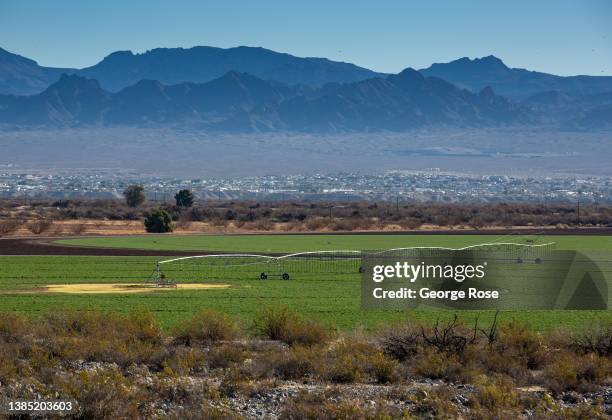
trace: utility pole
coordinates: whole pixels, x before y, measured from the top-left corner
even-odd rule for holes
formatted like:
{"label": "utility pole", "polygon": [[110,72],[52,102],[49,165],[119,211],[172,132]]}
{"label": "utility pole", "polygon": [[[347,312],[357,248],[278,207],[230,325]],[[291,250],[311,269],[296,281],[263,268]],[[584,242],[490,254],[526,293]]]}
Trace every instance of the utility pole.
{"label": "utility pole", "polygon": [[580,201],[578,198],[577,205],[577,221],[579,227],[581,223],[580,218]]}
{"label": "utility pole", "polygon": [[399,217],[399,196],[396,196],[396,212]]}

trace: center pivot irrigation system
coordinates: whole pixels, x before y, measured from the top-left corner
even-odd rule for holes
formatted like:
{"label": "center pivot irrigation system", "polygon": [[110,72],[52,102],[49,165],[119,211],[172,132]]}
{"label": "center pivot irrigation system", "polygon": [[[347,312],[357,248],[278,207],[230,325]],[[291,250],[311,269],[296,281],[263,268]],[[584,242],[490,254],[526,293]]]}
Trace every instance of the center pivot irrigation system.
{"label": "center pivot irrigation system", "polygon": [[[157,262],[149,281],[159,287],[176,287],[178,282],[213,280],[245,280],[278,278],[284,280],[295,278],[316,280],[321,279],[345,278],[349,275],[358,275],[363,272],[362,258],[366,255],[391,257],[408,256],[416,256],[420,258],[429,253],[434,254],[440,251],[478,251],[479,249],[503,252],[510,262],[517,263],[528,262],[531,257],[532,262],[539,263],[542,253],[553,249],[554,243],[537,244],[530,238],[523,243],[507,242],[495,242],[454,249],[441,247],[413,247],[371,251],[337,250],[302,252],[278,256],[254,254],[220,254],[191,256],[169,259]],[[534,257],[530,251],[538,249],[538,256]]]}
{"label": "center pivot irrigation system", "polygon": [[252,254],[221,254],[190,256],[159,261],[156,265],[152,278],[156,285],[162,287],[175,287],[178,280],[194,280],[253,279],[257,277],[262,280],[277,278],[289,280],[293,274],[308,275],[313,275],[325,273],[336,275],[359,273],[361,260],[361,251],[344,250],[340,251],[318,251],[297,253],[279,256]]}

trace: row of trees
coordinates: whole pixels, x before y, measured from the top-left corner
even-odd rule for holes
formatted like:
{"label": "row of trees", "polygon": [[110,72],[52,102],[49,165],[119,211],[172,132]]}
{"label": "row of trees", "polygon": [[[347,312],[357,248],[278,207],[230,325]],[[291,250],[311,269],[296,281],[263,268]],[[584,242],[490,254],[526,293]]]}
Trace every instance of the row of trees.
{"label": "row of trees", "polygon": [[[171,216],[166,210],[159,208],[151,212],[145,214],[144,223],[147,232],[154,233],[162,233],[171,232],[174,228]],[[130,207],[137,207],[143,204],[146,200],[143,185],[130,185],[125,189],[123,193],[126,203]],[[194,202],[194,197],[192,192],[187,189],[182,189],[176,193],[174,197],[176,202],[176,206],[180,208],[185,208],[192,207]]]}
{"label": "row of trees", "polygon": [[[142,185],[130,185],[125,189],[123,193],[126,203],[130,207],[137,207],[143,204],[146,200],[144,188]],[[186,207],[184,208],[192,207],[194,203],[194,196],[191,190],[187,189],[182,189],[175,194],[174,198],[178,207]]]}

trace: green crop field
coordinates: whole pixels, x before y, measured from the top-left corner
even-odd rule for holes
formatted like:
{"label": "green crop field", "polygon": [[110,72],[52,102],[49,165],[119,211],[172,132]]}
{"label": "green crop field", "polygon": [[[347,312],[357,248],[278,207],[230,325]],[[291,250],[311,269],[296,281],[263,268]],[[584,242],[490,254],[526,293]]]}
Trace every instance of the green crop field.
{"label": "green crop field", "polygon": [[[160,257],[8,256],[0,256],[0,311],[17,311],[35,316],[50,309],[104,310],[125,312],[142,307],[153,311],[165,328],[191,316],[201,308],[212,308],[226,312],[248,323],[256,311],[266,306],[287,305],[308,316],[343,330],[370,328],[408,316],[425,320],[445,319],[454,316],[452,311],[412,311],[408,313],[396,311],[365,311],[360,309],[360,277],[354,266],[348,266],[332,275],[322,272],[293,276],[288,282],[272,276],[267,280],[258,280],[259,273],[267,269],[255,264],[251,268],[236,270],[226,264],[219,266],[167,264],[162,267],[169,277],[180,281],[229,284],[230,288],[209,290],[167,290],[142,293],[94,294],[67,294],[41,292],[41,287],[52,284],[89,283],[141,283],[150,277]],[[79,239],[57,241],[65,244],[160,249],[176,249],[272,253],[285,253],[321,249],[380,249],[413,246],[433,246],[458,247],[479,243],[497,241],[525,243],[526,237],[463,236],[439,235],[243,235],[201,236],[147,236]],[[510,311],[501,313],[504,319],[517,318],[541,330],[562,326],[572,329],[593,322],[612,322],[612,311]],[[612,236],[551,236],[535,238],[537,243],[555,242],[560,249],[612,250]],[[469,321],[478,316],[484,322],[493,316],[493,312],[460,311],[459,315]]]}
{"label": "green crop field", "polygon": [[508,242],[525,243],[528,238],[538,243],[554,242],[558,249],[602,250],[612,251],[612,236],[597,236],[557,235],[553,236],[535,235],[528,236],[518,235],[495,236],[491,235],[368,235],[320,235],[315,234],[307,235],[261,235],[250,234],[246,235],[191,235],[187,236],[175,235],[171,236],[155,235],[149,236],[99,237],[58,240],[58,244],[85,246],[163,250],[260,252],[284,253],[323,250],[351,250],[384,249],[417,246],[459,247],[490,242]]}

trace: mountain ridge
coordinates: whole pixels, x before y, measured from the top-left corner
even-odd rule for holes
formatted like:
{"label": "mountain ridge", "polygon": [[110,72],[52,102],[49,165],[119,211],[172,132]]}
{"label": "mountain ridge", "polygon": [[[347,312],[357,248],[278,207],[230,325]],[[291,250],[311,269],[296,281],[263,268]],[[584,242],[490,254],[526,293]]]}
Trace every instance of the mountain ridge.
{"label": "mountain ridge", "polygon": [[521,100],[537,93],[556,90],[564,93],[579,94],[591,94],[612,91],[612,76],[588,76],[584,75],[570,76],[561,76],[518,68],[510,68],[502,60],[495,56],[491,55],[485,57],[472,59],[465,57],[445,63],[434,63],[429,67],[418,71],[428,76],[440,77],[458,86],[474,91],[479,91],[488,86],[492,87],[498,94],[517,100]]}
{"label": "mountain ridge", "polygon": [[[30,95],[41,92],[65,73],[97,79],[106,90],[116,92],[143,79],[157,80],[165,84],[188,82],[204,83],[220,77],[231,70],[252,74],[261,79],[319,88],[327,84],[348,83],[387,75],[354,64],[317,57],[300,57],[259,47],[240,46],[229,48],[221,48],[209,46],[196,46],[188,48],[156,48],[140,53],[124,50],[112,52],[95,64],[81,69],[45,67],[31,59],[0,49],[0,94]],[[555,90],[565,93],[578,94],[588,94],[612,91],[612,76],[561,76],[518,68],[510,68],[498,57],[491,55],[473,59],[464,57],[445,63],[434,63],[430,66],[419,70],[425,75],[442,78],[460,87],[477,92],[490,85],[498,94],[520,101],[536,93]]]}
{"label": "mountain ridge", "polygon": [[9,94],[20,95],[40,92],[57,80],[62,73],[72,72],[72,69],[68,69],[39,66],[35,60],[12,53],[0,47],[0,94]]}
{"label": "mountain ridge", "polygon": [[[0,56],[0,93],[26,95],[39,93],[58,79],[61,73],[76,74],[84,77],[97,79],[106,90],[115,92],[144,79],[158,80],[165,84],[174,84],[184,82],[204,83],[220,77],[231,70],[248,73],[265,80],[273,80],[287,84],[299,84],[316,87],[331,82],[345,83],[382,75],[382,74],[349,63],[314,57],[299,57],[259,47],[240,46],[226,49],[206,46],[197,46],[189,48],[157,48],[136,54],[130,51],[114,51],[95,64],[81,69],[59,69],[41,66],[33,60],[3,50],[6,54]],[[20,83],[17,75],[21,73],[24,79]],[[28,74],[32,74],[32,81],[27,78]]]}
{"label": "mountain ridge", "polygon": [[[435,63],[427,69],[416,70],[407,68],[397,74],[386,75],[345,63],[319,58],[302,58],[257,47],[216,48],[199,46],[190,48],[159,48],[136,54],[130,51],[115,51],[95,65],[82,69],[46,68],[27,58],[0,49],[0,91],[9,91],[0,97],[0,122],[9,125],[45,125],[56,126],[126,124],[190,124],[209,130],[246,131],[273,130],[332,131],[406,130],[425,126],[490,126],[532,124],[567,129],[606,129],[612,127],[612,76],[559,76],[509,67],[495,55],[474,59],[465,57],[446,63]],[[41,91],[28,96],[15,94],[21,90]]]}
{"label": "mountain ridge", "polygon": [[168,86],[156,80],[142,80],[115,93],[104,90],[97,81],[76,75],[62,75],[59,80],[40,94],[22,97],[7,95],[0,96],[0,122],[6,124],[63,126],[86,125],[120,125],[191,124],[208,130],[237,131],[281,130],[315,132],[322,131],[399,131],[413,128],[438,125],[471,126],[492,126],[529,122],[529,114],[490,91],[476,94],[460,89],[441,79],[426,77],[412,69],[407,69],[398,74],[310,90],[260,79],[250,74],[230,71],[218,79],[204,83],[186,82]]}

